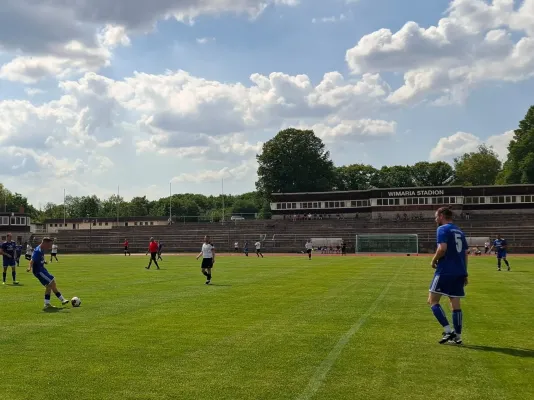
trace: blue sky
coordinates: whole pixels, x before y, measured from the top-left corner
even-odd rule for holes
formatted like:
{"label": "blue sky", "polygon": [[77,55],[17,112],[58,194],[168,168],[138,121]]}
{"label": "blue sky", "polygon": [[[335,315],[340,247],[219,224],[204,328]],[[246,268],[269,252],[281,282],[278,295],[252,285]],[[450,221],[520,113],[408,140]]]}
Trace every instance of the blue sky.
{"label": "blue sky", "polygon": [[[118,0],[115,8],[103,0],[92,1],[90,10],[77,3],[65,8],[60,0],[39,3],[21,0],[26,7],[9,6],[0,33],[0,118],[0,144],[8,149],[1,163],[1,181],[11,190],[26,194],[35,205],[61,201],[64,187],[69,194],[110,196],[120,184],[123,196],[148,195],[151,199],[167,195],[170,180],[176,192],[219,193],[222,178],[228,194],[253,190],[256,170],[255,156],[262,144],[286,126],[311,128],[324,139],[337,165],[360,162],[376,165],[409,164],[423,160],[450,160],[486,141],[504,158],[512,132],[533,101],[534,83],[534,1],[426,0],[290,1],[270,0],[263,11],[259,0],[186,2],[182,0],[165,0],[152,5],[139,1]],[[26,27],[23,34],[13,34],[15,27]]]}

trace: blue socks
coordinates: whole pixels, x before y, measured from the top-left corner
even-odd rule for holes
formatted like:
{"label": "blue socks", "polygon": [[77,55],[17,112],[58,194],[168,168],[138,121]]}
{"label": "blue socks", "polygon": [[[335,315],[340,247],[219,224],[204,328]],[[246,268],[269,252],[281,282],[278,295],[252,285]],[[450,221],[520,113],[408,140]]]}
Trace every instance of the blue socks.
{"label": "blue socks", "polygon": [[449,326],[449,323],[447,318],[440,304],[436,304],[431,307],[431,309],[435,317],[442,326],[445,327]]}
{"label": "blue socks", "polygon": [[6,278],[7,274],[6,272],[3,272],[3,282],[6,282]]}
{"label": "blue socks", "polygon": [[13,282],[16,282],[16,271],[12,271],[12,276]]}
{"label": "blue socks", "polygon": [[56,292],[55,294],[58,299],[62,299],[62,296],[60,292]]}
{"label": "blue socks", "polygon": [[452,316],[453,318],[453,323],[455,332],[459,335],[461,335],[462,331],[463,315],[461,308],[460,310],[453,310]]}

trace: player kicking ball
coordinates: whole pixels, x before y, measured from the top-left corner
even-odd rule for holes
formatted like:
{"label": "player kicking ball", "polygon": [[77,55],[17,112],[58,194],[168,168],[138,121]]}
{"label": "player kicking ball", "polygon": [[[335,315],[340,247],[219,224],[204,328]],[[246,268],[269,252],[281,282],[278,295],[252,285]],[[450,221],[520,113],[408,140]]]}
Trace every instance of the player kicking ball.
{"label": "player kicking ball", "polygon": [[46,309],[53,308],[50,302],[51,292],[53,292],[61,302],[63,306],[70,302],[63,297],[59,290],[58,290],[54,276],[49,273],[45,267],[45,251],[50,250],[53,242],[52,239],[46,237],[42,239],[41,244],[35,248],[27,272],[32,272],[34,276],[38,279],[45,288],[45,293],[44,308]]}
{"label": "player kicking ball", "polygon": [[[438,343],[443,344],[447,343],[462,344],[462,334],[463,316],[460,303],[460,299],[466,296],[464,287],[468,284],[468,275],[467,271],[468,259],[467,251],[468,247],[464,233],[452,222],[453,214],[451,208],[443,207],[438,209],[435,215],[435,219],[438,226],[437,231],[437,243],[438,247],[431,263],[432,268],[436,270],[429,291],[428,302],[435,317],[444,329],[443,337]],[[454,331],[451,327],[440,302],[442,296],[448,296],[453,311],[452,315]]]}

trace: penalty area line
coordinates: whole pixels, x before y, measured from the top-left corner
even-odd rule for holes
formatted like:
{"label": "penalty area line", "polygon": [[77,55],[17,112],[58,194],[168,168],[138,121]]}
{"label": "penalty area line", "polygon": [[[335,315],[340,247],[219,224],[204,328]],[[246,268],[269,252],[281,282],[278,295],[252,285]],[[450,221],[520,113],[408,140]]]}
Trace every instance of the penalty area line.
{"label": "penalty area line", "polygon": [[406,262],[397,270],[397,272],[375,300],[366,312],[350,328],[339,340],[334,347],[321,363],[310,380],[306,388],[296,400],[309,400],[314,396],[324,381],[330,370],[341,354],[342,350],[348,343],[354,334],[356,334],[374,312],[389,290],[398,277]]}

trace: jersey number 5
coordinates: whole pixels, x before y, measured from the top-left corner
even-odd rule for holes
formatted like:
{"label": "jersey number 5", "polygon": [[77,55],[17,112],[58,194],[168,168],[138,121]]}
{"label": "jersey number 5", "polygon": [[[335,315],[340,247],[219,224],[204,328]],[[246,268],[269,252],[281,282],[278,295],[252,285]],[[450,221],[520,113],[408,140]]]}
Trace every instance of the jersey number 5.
{"label": "jersey number 5", "polygon": [[463,247],[462,236],[459,234],[455,234],[455,239],[457,252],[459,253],[461,252]]}

